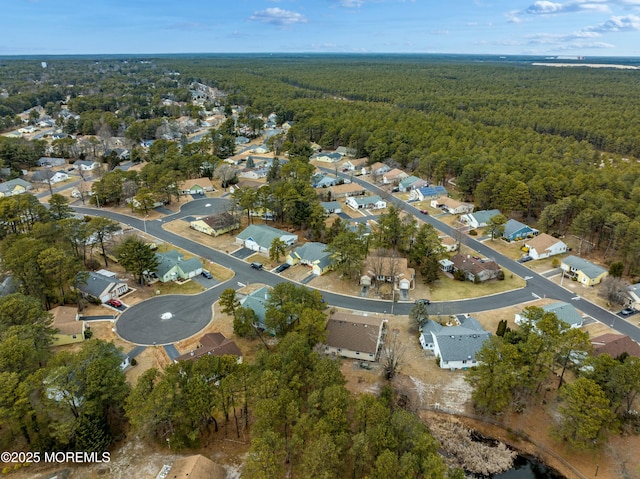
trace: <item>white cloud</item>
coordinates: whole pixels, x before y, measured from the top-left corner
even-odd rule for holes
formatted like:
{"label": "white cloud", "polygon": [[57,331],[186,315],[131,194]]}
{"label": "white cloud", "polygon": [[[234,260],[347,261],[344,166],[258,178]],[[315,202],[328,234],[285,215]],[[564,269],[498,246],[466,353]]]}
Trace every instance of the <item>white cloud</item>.
{"label": "white cloud", "polygon": [[[602,0],[572,0],[562,3],[545,0],[538,0],[523,10],[516,12],[511,12],[506,16],[513,15],[551,15],[564,13],[587,12],[611,12],[608,3],[616,3],[616,0],[612,1]],[[623,1],[639,1],[637,0],[617,0],[618,2]]]}
{"label": "white cloud", "polygon": [[636,15],[628,15],[626,16],[613,16],[607,21],[595,26],[585,28],[583,31],[588,32],[596,32],[600,33],[626,31],[640,31],[640,16]]}
{"label": "white cloud", "polygon": [[307,21],[306,17],[299,13],[281,9],[276,7],[274,8],[268,8],[264,10],[255,12],[249,19],[251,21],[256,21],[264,23],[282,26],[291,25],[299,23],[306,23]]}

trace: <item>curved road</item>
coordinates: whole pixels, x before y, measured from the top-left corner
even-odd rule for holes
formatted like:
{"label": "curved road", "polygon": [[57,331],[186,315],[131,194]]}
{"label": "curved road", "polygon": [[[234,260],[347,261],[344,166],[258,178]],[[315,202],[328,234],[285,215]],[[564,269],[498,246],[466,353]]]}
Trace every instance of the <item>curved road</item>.
{"label": "curved road", "polygon": [[[205,308],[210,312],[211,305],[223,289],[235,287],[237,283],[248,284],[258,282],[271,286],[289,280],[271,272],[254,270],[244,261],[162,229],[163,223],[194,215],[204,215],[228,209],[229,201],[224,199],[202,198],[183,204],[180,211],[158,220],[147,221],[122,214],[96,208],[74,207],[81,214],[105,216],[149,234],[165,242],[176,246],[234,271],[236,277],[196,296],[187,296],[181,305],[191,308]],[[466,235],[461,238],[462,243],[520,276],[528,278],[526,288],[490,296],[463,300],[431,303],[432,314],[457,314],[484,311],[520,304],[542,297],[551,298],[570,303],[585,314],[640,342],[640,329],[610,312],[578,296],[472,238]],[[408,314],[414,303],[402,302],[393,304],[389,301],[360,298],[322,291],[327,303],[343,308],[382,313]],[[388,194],[380,188],[358,178],[351,179],[374,193],[382,196],[396,206],[420,218],[446,234],[456,237],[458,233],[455,229],[431,216],[420,215],[419,210],[411,205]],[[145,314],[161,314],[161,309],[153,305],[159,298],[154,298],[132,308],[121,315],[117,329],[125,330],[129,318],[146,308]],[[176,340],[167,340],[159,333],[156,342],[162,344]],[[152,344],[152,341],[144,341],[139,337],[140,344]]]}

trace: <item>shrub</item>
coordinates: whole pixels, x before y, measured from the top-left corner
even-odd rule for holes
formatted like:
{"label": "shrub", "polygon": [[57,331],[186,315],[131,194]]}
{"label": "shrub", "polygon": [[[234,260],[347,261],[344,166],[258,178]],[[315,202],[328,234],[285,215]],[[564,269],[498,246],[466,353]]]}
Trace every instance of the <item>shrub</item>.
{"label": "shrub", "polygon": [[136,366],[137,364],[137,360],[134,358],[132,358],[130,362],[131,367],[132,366]]}
{"label": "shrub", "polygon": [[477,234],[478,234],[476,230],[470,230],[469,233],[470,236],[477,236]]}

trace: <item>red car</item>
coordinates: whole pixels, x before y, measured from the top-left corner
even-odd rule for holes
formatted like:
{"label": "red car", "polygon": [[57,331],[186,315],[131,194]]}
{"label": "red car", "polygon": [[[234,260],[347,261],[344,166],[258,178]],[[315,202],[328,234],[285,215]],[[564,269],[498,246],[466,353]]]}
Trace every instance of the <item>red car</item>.
{"label": "red car", "polygon": [[114,307],[120,307],[122,306],[122,302],[120,300],[116,299],[110,299],[109,301],[108,299],[108,304]]}
{"label": "red car", "polygon": [[429,214],[427,210],[420,210],[420,213],[426,215],[428,215]]}

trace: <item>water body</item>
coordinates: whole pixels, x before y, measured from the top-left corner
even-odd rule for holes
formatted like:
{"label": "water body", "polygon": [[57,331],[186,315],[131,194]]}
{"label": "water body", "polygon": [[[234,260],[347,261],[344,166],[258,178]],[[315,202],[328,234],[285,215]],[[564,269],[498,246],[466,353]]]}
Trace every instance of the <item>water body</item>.
{"label": "water body", "polygon": [[553,469],[538,461],[537,459],[530,456],[522,455],[518,455],[514,461],[512,469],[499,474],[488,476],[492,479],[566,479],[566,478]]}

